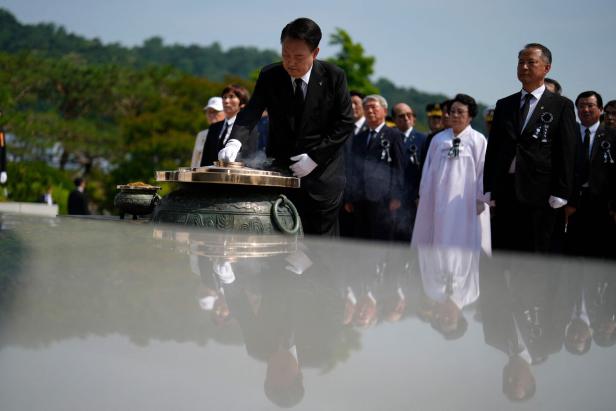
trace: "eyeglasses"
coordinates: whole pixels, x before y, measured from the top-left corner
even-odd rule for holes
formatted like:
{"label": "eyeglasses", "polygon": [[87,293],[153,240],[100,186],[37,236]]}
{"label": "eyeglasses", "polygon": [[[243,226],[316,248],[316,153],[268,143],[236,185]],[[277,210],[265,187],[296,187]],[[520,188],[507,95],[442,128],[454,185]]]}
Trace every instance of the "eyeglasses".
{"label": "eyeglasses", "polygon": [[598,105],[594,103],[582,103],[578,105],[578,109],[592,109],[596,107],[598,107]]}
{"label": "eyeglasses", "polygon": [[408,113],[400,113],[395,116],[398,118],[413,118],[414,116],[414,114],[410,112],[406,112]]}
{"label": "eyeglasses", "polygon": [[604,112],[604,116],[609,117],[616,117],[616,111],[609,110],[611,111],[605,110]]}
{"label": "eyeglasses", "polygon": [[468,113],[468,110],[450,110],[449,113],[452,116],[462,116]]}

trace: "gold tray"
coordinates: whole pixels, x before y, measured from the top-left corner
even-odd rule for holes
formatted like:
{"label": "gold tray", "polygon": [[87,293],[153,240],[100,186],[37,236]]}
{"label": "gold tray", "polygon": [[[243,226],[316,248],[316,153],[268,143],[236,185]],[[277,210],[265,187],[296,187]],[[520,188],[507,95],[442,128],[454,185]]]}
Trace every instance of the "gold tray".
{"label": "gold tray", "polygon": [[296,177],[286,176],[279,172],[273,171],[255,169],[244,167],[242,163],[237,162],[231,163],[224,163],[216,162],[214,166],[210,166],[194,168],[179,168],[178,170],[166,171],[156,171],[156,181],[161,182],[196,183],[221,184],[263,186],[294,188],[300,188],[300,179]]}

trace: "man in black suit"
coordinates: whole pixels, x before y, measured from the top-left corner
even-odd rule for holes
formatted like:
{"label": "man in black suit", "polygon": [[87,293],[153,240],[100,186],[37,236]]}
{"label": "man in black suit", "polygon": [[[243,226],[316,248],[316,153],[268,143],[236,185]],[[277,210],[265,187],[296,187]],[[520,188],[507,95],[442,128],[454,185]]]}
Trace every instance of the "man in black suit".
{"label": "man in black suit", "polygon": [[522,84],[522,91],[500,100],[496,104],[492,128],[488,142],[484,172],[484,192],[490,193],[494,206],[495,229],[493,235],[493,246],[497,248],[542,252],[552,252],[554,227],[558,213],[557,209],[563,207],[571,197],[574,187],[574,176],[576,137],[575,115],[571,101],[546,90],[544,80],[551,67],[551,52],[544,45],[533,43],[527,45],[519,52],[517,71],[518,78]]}
{"label": "man in black suit", "polygon": [[285,170],[290,169],[295,176],[301,178],[301,188],[290,193],[293,201],[297,207],[306,233],[333,236],[338,235],[338,215],[345,183],[343,144],[353,131],[353,121],[350,96],[347,87],[345,74],[341,69],[329,63],[317,60],[321,31],[315,22],[306,18],[299,18],[286,25],[281,34],[282,61],[263,68],[256,83],[253,95],[245,109],[239,113],[227,144],[219,153],[219,160],[233,161],[241,148],[250,141],[249,134],[259,120],[263,111],[268,110],[270,125],[267,155],[274,158],[273,166]]}
{"label": "man in black suit", "polygon": [[353,137],[351,149],[351,171],[348,176],[352,177],[347,186],[349,202],[345,204],[345,209],[352,212],[359,238],[386,240],[393,240],[396,226],[396,219],[402,203],[404,169],[403,150],[403,135],[396,129],[388,127],[385,123],[385,119],[387,112],[387,101],[380,95],[369,95],[364,100],[363,106],[366,118],[367,129]]}
{"label": "man in black suit", "polygon": [[[351,150],[353,138],[367,129],[366,121],[363,109],[363,100],[366,95],[354,90],[350,91],[351,98],[353,118],[355,122],[354,127],[353,136],[348,139],[344,145],[345,166],[347,186],[345,188],[343,204],[349,204],[349,194],[348,184],[351,179]],[[357,237],[358,234],[356,229],[352,211],[347,210],[345,207],[341,207],[339,217],[340,231],[340,235],[344,237]]]}
{"label": "man in black suit", "polygon": [[578,166],[576,172],[576,189],[569,204],[565,207],[568,218],[568,225],[566,245],[566,251],[571,254],[589,256],[606,257],[613,245],[610,235],[614,229],[614,222],[609,213],[610,190],[614,183],[611,179],[614,175],[616,156],[616,130],[607,128],[600,124],[600,119],[603,108],[602,96],[594,91],[585,91],[578,96],[575,103],[581,124],[578,129]]}
{"label": "man in black suit", "polygon": [[86,215],[90,214],[88,207],[88,201],[87,197],[85,193],[85,180],[81,178],[75,178],[74,182],[75,188],[69,195],[68,200],[68,215]]}
{"label": "man in black suit", "polygon": [[[237,84],[230,84],[223,89],[221,96],[223,103],[224,120],[212,124],[209,130],[204,145],[200,166],[211,166],[218,158],[218,153],[227,141],[235,122],[238,113],[245,107],[249,100],[250,95],[247,89]],[[250,132],[249,141],[243,148],[239,158],[250,166],[250,162],[256,151],[256,147],[258,140],[258,132],[256,127]]]}
{"label": "man in black suit", "polygon": [[421,153],[426,139],[426,135],[417,131],[414,127],[416,119],[416,116],[413,109],[405,103],[397,103],[392,110],[392,115],[397,128],[403,135],[403,161],[404,173],[402,203],[401,209],[398,213],[397,224],[395,236],[396,240],[410,243],[417,210],[417,203],[422,164],[421,159]]}

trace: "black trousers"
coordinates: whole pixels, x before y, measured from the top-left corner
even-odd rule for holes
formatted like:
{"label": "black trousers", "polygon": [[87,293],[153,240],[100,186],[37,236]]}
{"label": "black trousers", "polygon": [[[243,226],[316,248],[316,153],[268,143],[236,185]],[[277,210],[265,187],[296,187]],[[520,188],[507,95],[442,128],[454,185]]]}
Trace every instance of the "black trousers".
{"label": "black trousers", "polygon": [[555,226],[558,216],[562,214],[562,211],[550,208],[547,198],[545,204],[540,206],[524,204],[520,202],[515,194],[513,175],[509,175],[499,193],[499,197],[495,199],[496,205],[493,211],[493,218],[492,237],[494,249],[529,252],[554,253],[556,239],[555,232]]}
{"label": "black trousers", "polygon": [[580,200],[575,213],[569,217],[569,221],[565,243],[565,252],[570,255],[586,256],[591,257],[607,257],[610,252],[610,247],[616,247],[610,237],[613,229],[613,221],[609,214],[608,203],[607,199],[594,196],[586,189],[582,189]]}
{"label": "black trousers", "polygon": [[339,214],[342,204],[343,192],[323,193],[312,193],[304,188],[288,191],[288,196],[296,207],[301,219],[304,232],[307,235],[314,235],[330,237],[339,237]]}

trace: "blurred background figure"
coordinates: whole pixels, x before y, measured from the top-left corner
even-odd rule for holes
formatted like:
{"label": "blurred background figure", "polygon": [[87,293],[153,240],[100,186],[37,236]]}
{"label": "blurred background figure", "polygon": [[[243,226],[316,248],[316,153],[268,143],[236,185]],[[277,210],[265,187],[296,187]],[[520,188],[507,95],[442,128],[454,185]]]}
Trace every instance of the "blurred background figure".
{"label": "blurred background figure", "polygon": [[426,113],[428,121],[428,125],[430,130],[430,134],[440,132],[443,128],[443,112],[439,103],[431,103],[426,105]]}
{"label": "blurred background figure", "polygon": [[494,111],[495,107],[493,106],[489,106],[484,110],[483,117],[485,124],[486,128],[486,132],[489,134],[491,130],[493,120],[494,116]]}
{"label": "blurred background figure", "polygon": [[562,88],[558,81],[555,80],[550,78],[545,78],[544,81],[545,86],[547,90],[553,93],[558,95],[562,95]]}
{"label": "blurred background figure", "polygon": [[[203,109],[209,125],[210,126],[225,119],[225,114],[223,111],[223,102],[221,97],[216,96],[209,99],[207,104]],[[194,168],[199,167],[202,159],[203,150],[209,129],[204,129],[197,134],[193,151],[191,163],[191,167]]]}
{"label": "blurred background figure", "polygon": [[90,214],[88,207],[88,200],[87,196],[85,192],[86,181],[79,177],[74,179],[75,189],[69,194],[68,201],[68,215],[86,215]]}
{"label": "blurred background figure", "polygon": [[[7,180],[7,176],[6,143],[5,134],[0,123],[0,184],[6,184]],[[2,116],[2,112],[0,109],[0,119]]]}
{"label": "blurred background figure", "polygon": [[48,205],[52,205],[54,204],[53,199],[52,192],[53,194],[53,188],[50,184],[50,186],[48,186],[44,194],[41,195],[39,199],[39,203],[44,203]]}

